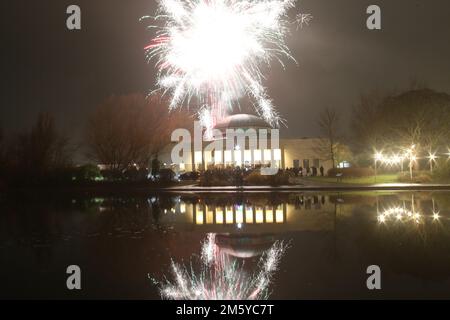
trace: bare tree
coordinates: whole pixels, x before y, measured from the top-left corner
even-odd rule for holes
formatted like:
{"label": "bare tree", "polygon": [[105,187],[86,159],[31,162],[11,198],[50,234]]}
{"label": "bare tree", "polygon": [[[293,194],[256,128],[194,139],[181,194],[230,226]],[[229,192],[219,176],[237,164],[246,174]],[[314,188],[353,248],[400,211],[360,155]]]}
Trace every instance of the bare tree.
{"label": "bare tree", "polygon": [[41,113],[30,132],[21,134],[11,143],[8,153],[9,156],[8,161],[12,167],[27,174],[35,176],[41,176],[52,170],[68,166],[70,162],[72,150],[70,146],[68,138],[59,133],[56,127],[54,119],[49,113]]}
{"label": "bare tree", "polygon": [[358,103],[353,108],[352,113],[351,124],[352,136],[353,138],[351,142],[354,150],[359,153],[368,152],[372,152],[372,148],[381,149],[387,141],[385,141],[384,128],[385,123],[383,120],[383,114],[379,107],[387,96],[387,94],[378,90],[374,90],[360,95]]}
{"label": "bare tree", "polygon": [[89,156],[101,164],[105,165],[114,170],[124,170],[134,163],[147,167],[152,157],[156,157],[163,147],[169,143],[171,131],[179,126],[187,119],[187,115],[179,112],[169,113],[166,105],[160,97],[152,97],[148,99],[143,94],[132,94],[124,96],[113,96],[108,99],[95,110],[90,119],[87,130],[87,141],[89,149]]}
{"label": "bare tree", "polygon": [[322,135],[322,137],[316,147],[316,152],[322,156],[324,160],[331,160],[333,168],[335,168],[339,143],[339,125],[340,119],[338,114],[334,109],[326,108],[320,114],[317,122],[320,128]]}

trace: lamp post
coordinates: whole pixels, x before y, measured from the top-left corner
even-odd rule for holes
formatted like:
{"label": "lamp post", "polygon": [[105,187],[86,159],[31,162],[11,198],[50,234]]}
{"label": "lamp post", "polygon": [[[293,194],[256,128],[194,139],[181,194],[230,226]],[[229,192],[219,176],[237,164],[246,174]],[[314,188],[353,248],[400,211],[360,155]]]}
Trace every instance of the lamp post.
{"label": "lamp post", "polygon": [[409,166],[410,176],[411,182],[413,179],[413,164],[417,159],[414,153],[415,145],[414,143],[407,151],[406,153],[409,158]]}
{"label": "lamp post", "polygon": [[382,161],[383,157],[382,153],[378,152],[376,152],[374,158],[374,168],[375,178],[375,182],[377,182],[377,163],[378,161]]}
{"label": "lamp post", "polygon": [[430,172],[433,172],[433,165],[436,160],[436,158],[437,158],[435,153],[432,153],[430,152],[428,157],[430,165]]}

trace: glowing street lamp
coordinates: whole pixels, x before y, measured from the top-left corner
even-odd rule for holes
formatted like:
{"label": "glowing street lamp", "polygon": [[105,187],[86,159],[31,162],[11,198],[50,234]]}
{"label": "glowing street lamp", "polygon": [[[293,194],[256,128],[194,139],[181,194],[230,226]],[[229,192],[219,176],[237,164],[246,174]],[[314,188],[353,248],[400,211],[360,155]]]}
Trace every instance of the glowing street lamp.
{"label": "glowing street lamp", "polygon": [[433,172],[433,165],[436,161],[437,157],[435,153],[433,153],[429,152],[429,156],[428,157],[430,165],[430,171]]}
{"label": "glowing street lamp", "polygon": [[406,152],[406,154],[409,159],[409,165],[410,175],[411,181],[413,178],[413,164],[416,162],[417,158],[415,154],[414,155],[415,145],[414,143]]}
{"label": "glowing street lamp", "polygon": [[375,183],[377,180],[377,162],[382,162],[384,158],[383,154],[380,152],[375,152],[374,159],[374,165],[375,179]]}

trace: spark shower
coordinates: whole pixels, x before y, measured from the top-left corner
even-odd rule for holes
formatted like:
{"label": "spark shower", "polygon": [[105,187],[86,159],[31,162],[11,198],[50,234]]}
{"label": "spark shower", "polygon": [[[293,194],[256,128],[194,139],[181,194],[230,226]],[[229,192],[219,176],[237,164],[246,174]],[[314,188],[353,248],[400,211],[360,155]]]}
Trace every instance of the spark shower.
{"label": "spark shower", "polygon": [[162,282],[153,279],[154,283],[159,286],[161,298],[171,300],[265,300],[269,298],[269,286],[275,273],[278,269],[281,258],[289,246],[281,241],[275,241],[270,248],[263,253],[259,260],[258,267],[258,272],[250,274],[244,270],[242,263],[237,262],[234,258],[223,252],[216,243],[216,234],[210,233],[202,245],[201,260],[201,271],[196,273],[191,263],[191,268],[176,263],[172,261],[171,265],[173,280],[169,280],[166,276]]}
{"label": "spark shower", "polygon": [[245,96],[249,97],[258,115],[276,128],[282,120],[263,84],[264,77],[262,66],[269,66],[273,60],[279,61],[284,68],[283,59],[289,59],[295,62],[286,43],[291,24],[307,24],[312,17],[308,14],[299,14],[293,22],[289,21],[288,12],[295,7],[297,0],[178,0],[159,0],[156,16],[144,16],[141,20],[151,19],[152,23],[147,27],[151,30],[156,30],[156,35],[145,49],[147,62],[154,61],[158,72],[156,90],[170,96],[170,110],[184,106],[193,106],[203,126],[210,132],[214,125],[234,109],[239,107],[239,100]]}

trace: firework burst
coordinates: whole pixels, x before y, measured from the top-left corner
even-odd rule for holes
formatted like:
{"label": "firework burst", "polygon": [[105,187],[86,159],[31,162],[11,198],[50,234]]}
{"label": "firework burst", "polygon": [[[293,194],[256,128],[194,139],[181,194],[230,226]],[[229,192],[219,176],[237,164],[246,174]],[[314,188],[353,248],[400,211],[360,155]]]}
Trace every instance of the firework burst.
{"label": "firework burst", "polygon": [[274,126],[278,126],[281,119],[262,83],[264,78],[262,67],[275,59],[283,65],[283,57],[295,60],[291,55],[285,41],[289,31],[288,11],[295,7],[297,0],[158,0],[158,14],[154,17],[146,16],[141,19],[151,18],[154,22],[149,28],[157,30],[156,36],[145,49],[148,62],[155,61],[158,71],[157,88],[165,94],[170,94],[171,100],[169,108],[174,109],[185,105],[189,106],[194,99],[199,115],[205,127],[210,127],[239,105],[239,99],[245,96],[250,97],[259,116]]}
{"label": "firework burst", "polygon": [[264,252],[259,261],[258,266],[259,272],[251,274],[244,270],[243,265],[234,258],[220,251],[215,242],[215,234],[209,234],[202,245],[201,258],[201,270],[199,273],[195,272],[192,264],[188,267],[176,263],[172,261],[171,265],[172,281],[166,278],[163,282],[154,281],[159,287],[160,293],[163,299],[180,300],[256,300],[267,299],[269,295],[269,285],[274,274],[278,269],[279,262],[287,247],[283,242],[279,241],[275,242],[270,249]]}

